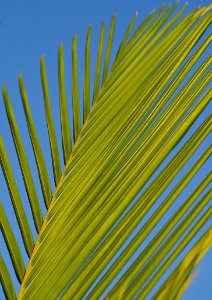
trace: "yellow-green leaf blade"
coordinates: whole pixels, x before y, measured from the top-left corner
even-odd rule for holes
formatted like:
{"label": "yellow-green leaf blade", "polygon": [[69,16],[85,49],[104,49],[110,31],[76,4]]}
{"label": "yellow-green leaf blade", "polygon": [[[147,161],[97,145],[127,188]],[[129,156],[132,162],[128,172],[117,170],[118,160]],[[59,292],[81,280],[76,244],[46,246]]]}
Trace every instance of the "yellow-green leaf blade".
{"label": "yellow-green leaf blade", "polygon": [[137,20],[138,12],[136,12],[131,21],[125,33],[120,46],[117,54],[116,59],[117,60],[121,54],[121,53],[124,48],[128,38],[135,24],[136,18]]}
{"label": "yellow-green leaf blade", "polygon": [[102,81],[102,85],[104,85],[106,79],[108,74],[109,65],[110,59],[111,50],[113,41],[115,26],[116,17],[117,16],[113,15],[111,21],[110,29],[109,34],[106,50],[104,65]]}
{"label": "yellow-green leaf blade", "polygon": [[49,139],[51,151],[52,158],[52,162],[54,175],[55,185],[57,185],[59,181],[61,174],[61,169],[59,153],[57,141],[52,114],[48,89],[47,77],[45,65],[44,56],[42,56],[40,62],[40,67],[41,77],[43,92],[45,108],[47,125],[48,129]]}
{"label": "yellow-green leaf blade", "polygon": [[15,212],[16,216],[22,236],[23,240],[27,253],[29,257],[31,256],[34,245],[32,234],[27,217],[25,212],[23,206],[19,193],[13,174],[4,144],[1,135],[0,138],[0,160],[2,169],[5,177],[12,202]]}
{"label": "yellow-green leaf blade", "polygon": [[[201,237],[192,248],[181,261],[155,294],[152,298],[152,300],[161,300],[168,296],[172,299],[180,299],[183,293],[190,283],[197,274],[195,273],[191,275],[191,274],[198,263],[208,250],[211,245],[212,241],[211,242],[212,234],[211,229],[208,229]],[[172,298],[174,293],[178,294],[174,296],[176,298]]]}
{"label": "yellow-green leaf blade", "polygon": [[100,78],[101,68],[102,58],[103,48],[104,40],[105,26],[103,22],[101,26],[99,41],[98,50],[96,65],[95,77],[94,84],[93,104],[94,105],[97,101],[97,97],[99,93],[100,83]]}
{"label": "yellow-green leaf blade", "polygon": [[70,128],[68,114],[68,109],[66,97],[65,79],[64,62],[64,51],[62,43],[59,47],[58,54],[58,72],[59,88],[60,108],[61,127],[62,137],[63,153],[64,159],[64,163],[66,164],[71,154],[72,146]]}
{"label": "yellow-green leaf blade", "polygon": [[87,119],[90,111],[90,55],[91,39],[91,35],[92,29],[90,26],[87,33],[86,44],[85,57],[85,61],[84,80],[84,108],[83,112],[84,122],[84,124]]}
{"label": "yellow-green leaf blade", "polygon": [[13,300],[17,299],[16,298],[15,291],[12,280],[6,266],[2,256],[0,253],[0,276],[2,284],[3,289],[5,294],[6,299]]}
{"label": "yellow-green leaf blade", "polygon": [[0,202],[0,212],[1,228],[5,241],[7,245],[14,268],[15,271],[18,279],[20,283],[22,282],[25,271],[24,261],[23,260],[21,252],[9,222],[3,207],[2,202]]}
{"label": "yellow-green leaf blade", "polygon": [[23,105],[29,133],[36,161],[38,171],[42,190],[45,203],[47,208],[49,207],[52,198],[52,194],[49,177],[42,151],[40,144],[32,117],[24,84],[23,79],[21,74],[19,77],[19,85],[21,97]]}
{"label": "yellow-green leaf blade", "polygon": [[32,212],[35,225],[37,232],[39,232],[41,228],[42,222],[42,215],[40,205],[35,187],[30,169],[28,161],[26,154],[20,134],[16,121],[10,101],[5,85],[3,88],[3,97],[6,111],[10,126],[13,139],[17,154],[25,185],[28,197]]}
{"label": "yellow-green leaf blade", "polygon": [[[207,223],[210,218],[212,211],[210,207],[198,220],[191,229],[190,231],[174,251],[167,259],[162,265],[157,272],[152,278],[151,280],[145,288],[140,292],[140,296],[143,297],[148,294],[152,286],[152,284],[155,284],[170,265],[183,250],[202,227]],[[205,195],[203,199],[204,200],[210,201],[209,195]]]}
{"label": "yellow-green leaf blade", "polygon": [[[71,283],[69,288],[71,293],[75,293],[76,296],[82,297],[86,292],[86,288],[90,287],[95,280],[99,273],[103,271],[106,266],[115,255],[121,245],[125,243],[128,237],[138,225],[148,212],[155,202],[161,195],[162,193],[181,169],[190,157],[196,150],[203,140],[206,138],[210,131],[210,121],[207,119],[200,128],[174,158],[170,162],[142,195],[133,207],[118,224],[114,230],[110,233],[98,249],[98,253],[94,254],[92,258],[89,259]],[[189,181],[197,172],[205,161],[206,161],[207,155],[199,161],[194,166],[179,183],[180,189],[178,189],[178,194]],[[151,227],[153,228],[158,219],[155,215]],[[143,235],[143,240],[149,230],[145,229],[145,233]],[[126,252],[130,254],[130,250]],[[112,271],[109,272],[112,276]],[[175,199],[177,196],[175,192]],[[170,206],[172,203],[170,200]],[[144,228],[148,228],[145,225]],[[118,266],[116,266],[117,270]]]}
{"label": "yellow-green leaf blade", "polygon": [[78,72],[77,53],[77,37],[76,35],[73,39],[72,44],[72,102],[73,120],[74,140],[76,142],[80,133],[81,127],[80,105],[79,93],[78,86]]}

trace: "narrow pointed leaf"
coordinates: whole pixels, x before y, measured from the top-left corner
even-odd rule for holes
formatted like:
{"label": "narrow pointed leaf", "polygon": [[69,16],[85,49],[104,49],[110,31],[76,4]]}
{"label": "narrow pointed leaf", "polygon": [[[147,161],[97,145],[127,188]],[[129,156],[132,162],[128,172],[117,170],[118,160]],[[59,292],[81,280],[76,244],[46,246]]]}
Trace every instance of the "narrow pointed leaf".
{"label": "narrow pointed leaf", "polygon": [[101,69],[102,57],[103,49],[104,37],[105,27],[104,23],[102,23],[101,28],[99,40],[98,52],[96,64],[96,68],[94,84],[93,104],[94,105],[97,101],[97,97],[99,93],[100,83],[100,75]]}
{"label": "narrow pointed leaf", "polygon": [[65,164],[66,164],[70,156],[72,148],[71,136],[70,129],[68,114],[68,109],[66,97],[65,79],[64,62],[64,51],[62,43],[59,47],[58,54],[58,72],[59,88],[60,108],[61,129],[62,135],[63,155]]}
{"label": "narrow pointed leaf", "polygon": [[15,291],[12,280],[6,266],[2,256],[0,253],[0,276],[2,285],[5,295],[6,299],[13,300],[17,299],[16,298]]}
{"label": "narrow pointed leaf", "polygon": [[20,134],[16,121],[11,104],[9,98],[5,85],[3,88],[3,97],[6,111],[10,126],[12,135],[13,136],[14,144],[16,148],[17,156],[18,154],[19,163],[22,173],[29,201],[32,211],[34,221],[37,232],[39,232],[41,228],[42,222],[42,215],[40,205],[35,187],[30,169],[27,157],[24,148]]}
{"label": "narrow pointed leaf", "polygon": [[73,39],[72,44],[72,98],[73,118],[73,123],[74,137],[74,141],[76,142],[80,133],[81,127],[80,105],[79,93],[78,86],[78,72],[77,53],[77,37],[76,35]]}
{"label": "narrow pointed leaf", "polygon": [[[152,11],[150,13],[147,17],[138,27],[126,45],[121,54],[119,58],[120,59],[122,59],[132,47],[134,47],[141,37],[142,36],[146,37],[144,35],[146,31],[150,31],[150,29],[155,23],[158,19],[160,19],[164,12],[164,4],[162,4],[162,6],[158,9],[156,13],[154,15],[155,9]],[[117,62],[114,63],[114,64],[115,65]]]}
{"label": "narrow pointed leaf", "polygon": [[111,20],[111,22],[109,34],[106,50],[104,65],[102,81],[102,85],[104,85],[104,83],[107,77],[108,73],[109,66],[110,60],[111,50],[113,41],[115,26],[116,16],[114,15]]}
{"label": "narrow pointed leaf", "polygon": [[45,203],[47,208],[49,207],[51,201],[52,195],[51,187],[49,178],[46,166],[42,151],[37,134],[34,123],[32,117],[24,84],[23,79],[21,74],[19,77],[19,84],[20,92],[24,109],[26,119],[32,145],[36,161],[38,171],[42,190]]}
{"label": "narrow pointed leaf", "polygon": [[136,12],[131,21],[125,33],[120,46],[117,54],[116,59],[117,60],[121,54],[121,53],[124,48],[128,38],[135,24],[136,18],[137,20],[138,12]]}
{"label": "narrow pointed leaf", "polygon": [[57,185],[59,181],[61,174],[61,169],[59,153],[56,135],[52,113],[51,109],[50,100],[48,89],[47,77],[45,65],[44,56],[42,56],[40,62],[40,67],[41,77],[43,92],[45,108],[47,125],[48,129],[49,139],[51,151],[54,176],[55,185]]}
{"label": "narrow pointed leaf", "polygon": [[19,226],[23,240],[27,253],[29,257],[31,256],[34,245],[34,243],[31,230],[24,209],[16,183],[13,174],[7,154],[2,138],[1,136],[0,138],[0,160],[2,169],[5,177],[12,202],[13,206]]}
{"label": "narrow pointed leaf", "polygon": [[90,51],[91,37],[91,33],[92,29],[90,26],[87,33],[86,44],[85,57],[85,61],[84,80],[84,108],[83,112],[84,122],[84,124],[87,119],[90,111]]}
{"label": "narrow pointed leaf", "polygon": [[25,271],[24,261],[23,260],[21,252],[14,235],[3,207],[2,203],[0,201],[0,211],[1,227],[4,238],[7,245],[14,268],[19,282],[22,282]]}

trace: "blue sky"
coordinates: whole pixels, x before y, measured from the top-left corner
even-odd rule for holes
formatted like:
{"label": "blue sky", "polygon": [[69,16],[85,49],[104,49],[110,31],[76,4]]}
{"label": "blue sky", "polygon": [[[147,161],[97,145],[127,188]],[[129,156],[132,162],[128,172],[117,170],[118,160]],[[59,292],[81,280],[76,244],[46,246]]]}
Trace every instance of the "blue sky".
{"label": "blue sky", "polygon": [[[71,57],[71,43],[74,33],[78,34],[79,75],[79,84],[82,88],[83,80],[84,46],[86,33],[89,26],[93,26],[91,51],[92,55],[91,66],[95,66],[98,39],[101,22],[105,21],[108,31],[112,13],[117,15],[116,29],[112,56],[114,55],[126,28],[135,12],[139,13],[137,24],[154,8],[158,8],[162,4],[163,0],[150,0],[146,1],[138,0],[109,0],[103,1],[99,0],[79,0],[75,1],[65,0],[44,0],[28,1],[24,0],[12,1],[0,0],[0,86],[6,83],[22,137],[24,138],[26,150],[30,161],[32,171],[36,173],[36,168],[26,126],[18,89],[17,76],[22,72],[30,101],[30,105],[33,112],[33,116],[41,142],[48,168],[52,168],[46,128],[43,124],[45,123],[45,114],[42,106],[42,93],[39,74],[39,63],[40,57],[43,53],[46,61],[48,80],[53,112],[56,122],[57,137],[61,139],[58,109],[58,103],[57,52],[59,44],[63,41],[65,50],[66,76],[67,98],[71,99],[71,92],[68,88],[71,82]],[[212,252],[205,256],[200,265],[200,273],[183,296],[183,300],[190,300],[209,299],[212,291],[209,280],[212,268]],[[2,99],[0,99],[0,133],[3,137],[11,161],[21,195],[28,213],[30,209],[26,199],[26,194],[23,183],[20,179],[21,175],[15,153]],[[0,198],[3,202],[6,210],[12,221],[12,225],[19,240],[21,240],[20,234],[16,227],[15,215],[12,210],[7,189],[4,183],[3,175],[0,169]],[[200,5],[202,6],[209,5],[211,1],[207,0],[195,0],[188,3],[187,12]],[[2,237],[0,235],[1,249],[8,264],[9,270],[14,278],[14,274]],[[200,172],[197,182],[209,170],[208,166]],[[38,179],[35,175],[35,180],[39,195],[42,198]],[[2,288],[0,294],[0,299],[4,299]],[[206,150],[209,140],[203,145]],[[50,173],[51,182],[53,186],[53,177]],[[20,248],[24,249],[21,241]],[[16,281],[16,290],[19,285]],[[69,109],[71,112],[71,106],[69,102]],[[44,204],[42,209],[45,214]],[[208,111],[203,117],[207,117]],[[36,237],[35,228],[33,232]],[[196,157],[200,157],[198,152]],[[196,185],[196,181],[191,184]],[[27,262],[27,256],[24,261]]]}

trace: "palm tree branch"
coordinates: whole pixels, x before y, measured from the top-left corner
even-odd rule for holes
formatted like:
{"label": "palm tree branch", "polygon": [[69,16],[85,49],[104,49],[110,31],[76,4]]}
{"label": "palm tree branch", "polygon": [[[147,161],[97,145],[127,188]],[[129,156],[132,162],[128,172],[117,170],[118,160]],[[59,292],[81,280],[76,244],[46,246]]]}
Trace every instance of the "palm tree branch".
{"label": "palm tree branch", "polygon": [[[3,232],[17,276],[22,283],[18,299],[22,299],[46,297],[67,299],[75,297],[81,298],[87,295],[89,299],[101,296],[163,217],[202,166],[208,159],[211,152],[209,147],[180,181],[102,277],[98,278],[119,250],[157,201],[178,173],[209,134],[210,124],[209,118],[204,121],[189,140],[176,154],[140,196],[142,190],[172,151],[181,141],[208,104],[211,97],[211,90],[206,90],[210,80],[210,56],[202,64],[191,76],[187,76],[211,42],[210,37],[206,37],[196,51],[190,54],[209,26],[211,17],[210,6],[195,10],[181,19],[186,5],[173,17],[168,20],[177,7],[178,2],[172,7],[163,5],[156,13],[152,12],[129,38],[137,16],[134,16],[127,29],[119,47],[110,71],[110,60],[115,28],[115,16],[112,17],[105,54],[101,90],[100,85],[104,38],[104,22],[101,27],[94,85],[93,105],[90,110],[90,65],[91,27],[88,31],[86,41],[84,80],[83,124],[81,124],[80,100],[78,86],[77,37],[73,37],[72,50],[72,100],[74,145],[72,150],[72,143],[65,86],[64,51],[61,43],[58,53],[58,70],[62,142],[65,167],[62,173],[56,135],[51,110],[44,57],[41,58],[40,68],[53,170],[56,189],[52,195],[48,172],[33,120],[22,76],[19,76],[19,87],[30,137],[35,157],[45,204],[48,210],[43,222],[39,202],[19,130],[5,86],[3,88],[3,98],[18,158],[38,235],[35,247],[31,231],[2,138],[0,138],[0,160],[26,250],[30,258],[29,263],[25,273],[22,256],[2,205],[0,209]],[[201,183],[174,214],[108,293],[110,298],[116,298],[121,295],[146,297],[161,277],[209,219],[210,209],[201,215],[202,210],[206,210],[211,191],[199,198],[208,186],[211,176],[207,175]],[[181,278],[177,277],[181,270],[178,266],[171,277],[176,276],[178,284],[173,291],[173,297],[179,297],[192,270],[208,247],[202,247],[208,235],[204,235],[195,249],[191,267],[185,267]],[[1,266],[4,292],[7,297],[14,298],[14,289],[4,262],[1,256]],[[161,287],[159,293],[167,293],[167,285],[173,284],[171,279]],[[186,237],[179,241],[182,234]]]}

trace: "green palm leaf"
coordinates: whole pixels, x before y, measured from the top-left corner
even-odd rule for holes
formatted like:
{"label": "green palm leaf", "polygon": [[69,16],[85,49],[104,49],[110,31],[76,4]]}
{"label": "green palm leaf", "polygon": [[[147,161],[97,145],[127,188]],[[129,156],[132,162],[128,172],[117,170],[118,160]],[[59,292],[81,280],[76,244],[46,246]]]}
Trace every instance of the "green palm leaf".
{"label": "green palm leaf", "polygon": [[[134,298],[145,299],[170,269],[172,274],[164,280],[152,299],[179,299],[193,277],[192,272],[211,244],[211,230],[207,228],[212,209],[207,207],[212,194],[209,188],[212,174],[208,173],[175,210],[171,208],[178,203],[178,199],[205,163],[207,163],[211,153],[210,147],[198,158],[174,187],[170,186],[187,163],[209,135],[211,124],[209,117],[202,121],[186,142],[179,148],[187,133],[211,101],[211,89],[207,89],[211,78],[210,57],[206,58],[201,65],[197,64],[212,40],[207,34],[211,18],[210,6],[196,9],[182,18],[186,5],[170,18],[177,7],[177,2],[173,7],[164,5],[156,12],[152,11],[133,33],[136,16],[131,21],[124,35],[111,67],[111,53],[115,28],[115,16],[112,17],[105,54],[103,58],[105,28],[103,22],[100,32],[91,109],[91,26],[87,33],[85,54],[83,103],[81,103],[78,81],[77,36],[72,39],[72,92],[73,134],[70,128],[66,95],[63,44],[59,46],[58,63],[59,93],[62,144],[65,169],[61,171],[58,143],[51,108],[44,57],[42,56],[40,64],[41,78],[52,162],[52,169],[48,171],[36,130],[22,77],[19,77],[20,92],[45,204],[47,208],[46,217],[42,219],[41,209],[27,157],[6,87],[3,87],[3,98],[14,143],[38,236],[34,246],[32,233],[4,143],[0,138],[0,161],[29,260],[26,270],[23,257],[2,204],[0,208],[1,228],[17,277],[21,284],[18,299],[98,299],[106,294],[109,299],[130,299]],[[1,279],[6,298],[15,299],[15,290],[4,260],[1,255]],[[55,191],[50,187],[49,171],[54,175]],[[162,226],[149,242],[145,243],[162,221]],[[181,262],[173,269],[174,264],[183,252]],[[138,250],[139,254],[129,263]],[[162,219],[171,212],[167,220]],[[196,238],[196,245],[190,247]],[[168,189],[165,199],[161,200]],[[75,142],[72,147],[72,135]]]}

